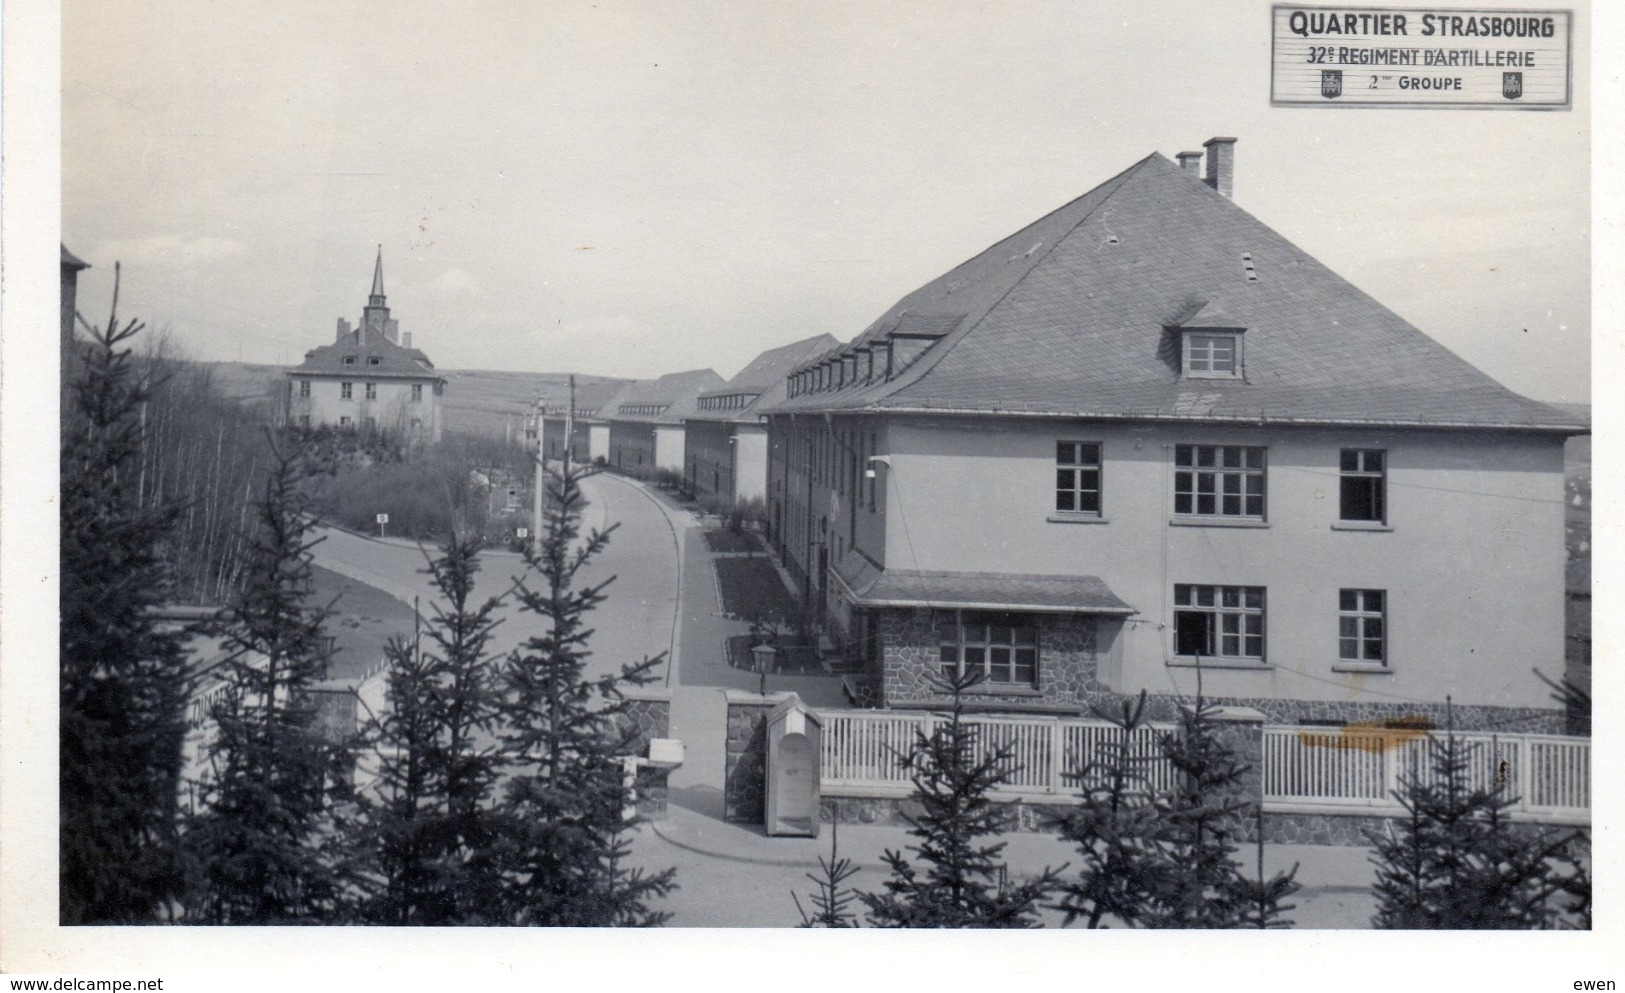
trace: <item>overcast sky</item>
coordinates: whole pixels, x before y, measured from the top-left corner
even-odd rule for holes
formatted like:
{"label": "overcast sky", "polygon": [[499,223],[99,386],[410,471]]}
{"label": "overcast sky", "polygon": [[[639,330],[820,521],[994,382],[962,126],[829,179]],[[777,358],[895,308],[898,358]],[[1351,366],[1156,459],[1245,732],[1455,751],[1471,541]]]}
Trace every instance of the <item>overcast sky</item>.
{"label": "overcast sky", "polygon": [[729,377],[761,350],[824,331],[848,340],[906,292],[1157,150],[1170,157],[1215,135],[1237,136],[1236,202],[1403,316],[1514,389],[1548,401],[1588,401],[1589,271],[1588,9],[1577,4],[1573,112],[1270,108],[1268,2],[731,3],[225,2],[66,0],[63,15],[63,240],[87,261],[81,309],[103,321],[114,259],[124,263],[123,311],[170,330],[198,358],[290,363],[331,338],[337,316],[358,319],[381,243],[391,312],[440,368],[566,371],[644,377],[706,365]]}

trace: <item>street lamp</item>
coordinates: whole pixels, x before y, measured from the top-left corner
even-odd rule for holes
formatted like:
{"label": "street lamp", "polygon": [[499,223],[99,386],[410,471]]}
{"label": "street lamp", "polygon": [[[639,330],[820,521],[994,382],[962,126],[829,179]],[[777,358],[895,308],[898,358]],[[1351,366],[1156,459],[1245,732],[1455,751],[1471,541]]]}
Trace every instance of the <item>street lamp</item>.
{"label": "street lamp", "polygon": [[753,655],[755,667],[759,674],[759,695],[766,696],[766,677],[775,657],[775,649],[773,645],[765,642],[754,646],[751,650]]}

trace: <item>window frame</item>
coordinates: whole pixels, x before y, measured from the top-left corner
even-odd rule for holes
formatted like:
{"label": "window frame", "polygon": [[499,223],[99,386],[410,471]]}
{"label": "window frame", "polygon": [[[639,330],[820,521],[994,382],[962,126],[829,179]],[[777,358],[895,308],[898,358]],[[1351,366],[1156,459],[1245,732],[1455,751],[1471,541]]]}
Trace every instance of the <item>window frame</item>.
{"label": "window frame", "polygon": [[302,399],[308,399],[311,395],[311,383],[309,379],[299,380],[299,389],[298,396]]}
{"label": "window frame", "polygon": [[[1268,658],[1267,621],[1267,591],[1265,587],[1224,584],[1175,583],[1173,596],[1172,657],[1198,664],[1209,662],[1216,665],[1265,666]],[[1205,638],[1207,651],[1190,651],[1186,640],[1188,618],[1205,617]],[[1257,623],[1249,625],[1249,620],[1255,618]]]}
{"label": "window frame", "polygon": [[[1008,692],[1037,691],[1040,686],[1042,656],[1039,621],[1035,615],[1011,612],[954,609],[939,611],[935,621],[938,650],[938,671],[946,675],[964,672],[968,666],[978,667],[983,677],[974,687],[979,692]],[[1001,667],[1008,678],[996,678],[995,671]],[[978,653],[980,661],[968,661],[970,652]],[[1019,656],[1030,652],[1030,661],[1024,663]],[[1003,662],[996,661],[998,652],[1007,653]],[[1005,637],[996,636],[997,629],[1004,629]]]}
{"label": "window frame", "polygon": [[[1380,448],[1340,448],[1339,453],[1339,522],[1363,525],[1384,525],[1388,524],[1387,475],[1389,463],[1387,450]],[[1362,485],[1372,492],[1366,495],[1367,503],[1373,505],[1374,516],[1348,516],[1351,491]],[[1368,462],[1373,455],[1380,460],[1379,468],[1371,469]],[[1354,468],[1347,467],[1353,455]]]}
{"label": "window frame", "polygon": [[[1238,379],[1243,377],[1243,347],[1244,337],[1239,331],[1219,329],[1188,329],[1182,333],[1182,374],[1184,378],[1197,379]],[[1220,368],[1215,365],[1220,361],[1217,346],[1222,343],[1228,346],[1228,368]],[[1199,343],[1203,346],[1199,351]]]}
{"label": "window frame", "polygon": [[418,403],[422,402],[423,398],[423,384],[419,383],[413,383],[411,393],[411,402]]}
{"label": "window frame", "polygon": [[[1390,668],[1390,656],[1388,640],[1388,599],[1386,590],[1366,588],[1346,588],[1338,590],[1338,666],[1386,670]],[[1369,657],[1367,653],[1374,642],[1378,657]],[[1377,633],[1370,633],[1374,624]],[[1354,656],[1346,654],[1352,648]],[[1348,633],[1352,625],[1353,633]]]}
{"label": "window frame", "polygon": [[[1103,487],[1103,443],[1099,441],[1057,439],[1055,461],[1054,514],[1063,516],[1087,518],[1099,518],[1104,516]],[[1084,508],[1080,505],[1085,494],[1093,494],[1093,508]],[[1082,477],[1089,472],[1093,474],[1093,488],[1084,488]],[[1063,487],[1063,473],[1071,477],[1069,482]],[[1092,461],[1086,460],[1087,449],[1092,449]],[[1062,507],[1063,497],[1073,505],[1069,507]],[[1068,455],[1074,460],[1066,461]]]}
{"label": "window frame", "polygon": [[377,382],[364,382],[364,396],[366,400],[377,400]]}
{"label": "window frame", "polygon": [[[1181,443],[1174,446],[1173,515],[1184,520],[1268,521],[1268,446]],[[1235,512],[1225,510],[1231,499],[1237,500]],[[1239,453],[1234,464],[1229,464],[1231,450]],[[1211,501],[1211,510],[1201,510],[1204,499]],[[1210,487],[1204,490],[1202,477],[1210,477]],[[1207,465],[1203,463],[1203,455],[1211,452]],[[1256,493],[1249,483],[1253,479],[1257,480]],[[1230,479],[1237,480],[1233,493]]]}
{"label": "window frame", "polygon": [[341,400],[353,400],[353,382],[345,381],[341,381]]}

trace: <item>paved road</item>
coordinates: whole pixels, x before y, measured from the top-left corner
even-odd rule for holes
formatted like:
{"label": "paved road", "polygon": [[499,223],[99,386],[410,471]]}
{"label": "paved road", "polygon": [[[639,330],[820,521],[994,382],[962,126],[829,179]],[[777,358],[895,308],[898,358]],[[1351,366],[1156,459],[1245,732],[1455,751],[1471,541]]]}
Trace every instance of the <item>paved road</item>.
{"label": "paved road", "polygon": [[[605,602],[592,613],[590,674],[610,672],[624,663],[671,651],[676,646],[680,534],[649,495],[616,476],[600,475],[584,480],[583,489],[589,502],[584,518],[589,526],[603,526],[606,521],[619,522],[606,549],[580,573],[580,583],[596,583],[614,576]],[[325,527],[313,552],[318,565],[381,590],[411,604],[417,597],[427,615],[434,596],[425,573],[425,552],[408,542],[375,540]],[[484,554],[476,589],[480,596],[505,594],[526,572],[519,555],[492,551]],[[517,609],[510,600],[501,611],[502,622],[492,643],[493,651],[505,654],[525,639],[543,632],[542,621]],[[667,685],[669,664],[656,669],[660,685]]]}

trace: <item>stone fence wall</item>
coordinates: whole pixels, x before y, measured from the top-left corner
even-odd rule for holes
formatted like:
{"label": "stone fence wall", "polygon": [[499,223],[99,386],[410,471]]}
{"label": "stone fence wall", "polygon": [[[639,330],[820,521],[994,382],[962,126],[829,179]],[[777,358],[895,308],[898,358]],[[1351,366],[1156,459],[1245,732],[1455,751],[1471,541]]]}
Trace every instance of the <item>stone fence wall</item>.
{"label": "stone fence wall", "polygon": [[[627,754],[647,757],[650,739],[670,737],[671,691],[663,689],[638,688],[626,691],[627,708],[621,716],[621,729],[630,736]],[[637,810],[644,819],[663,820],[668,814],[669,770],[645,766],[639,768],[634,783]]]}

